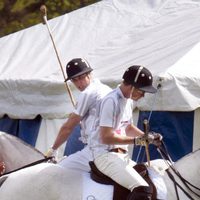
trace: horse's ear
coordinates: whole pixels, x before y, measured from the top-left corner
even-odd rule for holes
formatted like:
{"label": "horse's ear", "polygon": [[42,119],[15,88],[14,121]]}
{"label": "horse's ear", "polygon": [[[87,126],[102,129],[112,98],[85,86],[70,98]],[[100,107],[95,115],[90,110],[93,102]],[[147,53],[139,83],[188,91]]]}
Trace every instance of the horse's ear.
{"label": "horse's ear", "polygon": [[2,161],[0,161],[0,176],[1,176],[5,173],[6,167],[4,162]]}

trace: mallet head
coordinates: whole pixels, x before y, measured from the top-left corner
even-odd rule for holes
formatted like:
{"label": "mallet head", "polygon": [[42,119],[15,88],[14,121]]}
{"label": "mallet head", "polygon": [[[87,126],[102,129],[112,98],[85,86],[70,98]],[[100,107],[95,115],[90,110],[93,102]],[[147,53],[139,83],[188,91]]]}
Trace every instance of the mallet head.
{"label": "mallet head", "polygon": [[47,16],[47,9],[45,5],[42,5],[40,8],[40,10],[43,15],[43,16]]}

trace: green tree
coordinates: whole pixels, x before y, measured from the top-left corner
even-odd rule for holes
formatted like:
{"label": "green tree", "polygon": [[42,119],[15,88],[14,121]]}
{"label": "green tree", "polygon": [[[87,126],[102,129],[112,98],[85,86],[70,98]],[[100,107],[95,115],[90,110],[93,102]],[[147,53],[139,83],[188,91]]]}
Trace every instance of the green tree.
{"label": "green tree", "polygon": [[41,19],[40,6],[44,4],[45,4],[48,9],[48,19],[50,19],[59,16],[77,9],[91,4],[100,1],[98,0],[45,0],[11,0],[0,0],[0,37],[18,31],[22,29],[27,28],[36,24],[41,23]]}

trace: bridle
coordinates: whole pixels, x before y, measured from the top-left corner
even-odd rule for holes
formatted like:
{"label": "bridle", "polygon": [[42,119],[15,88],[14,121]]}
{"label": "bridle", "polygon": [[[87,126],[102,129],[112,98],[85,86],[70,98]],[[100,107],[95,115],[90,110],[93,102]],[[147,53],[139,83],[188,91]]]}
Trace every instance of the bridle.
{"label": "bridle", "polygon": [[194,200],[195,200],[189,193],[188,191],[181,186],[175,178],[173,174],[168,170],[171,169],[174,173],[187,189],[195,195],[200,198],[200,195],[193,190],[195,189],[199,191],[200,191],[200,188],[197,187],[184,178],[178,171],[174,166],[172,161],[169,155],[165,145],[163,141],[162,140],[162,145],[158,147],[157,146],[157,150],[160,154],[162,158],[169,167],[166,171],[167,174],[174,184],[175,192],[176,192],[177,200],[180,200],[178,191],[178,187],[189,199]]}
{"label": "bridle", "polygon": [[0,176],[0,177],[6,175],[10,174],[19,170],[29,167],[39,164],[45,162],[51,162],[56,163],[52,160],[54,160],[54,157],[46,157],[42,159],[41,159],[26,165],[11,171],[4,173],[1,175]]}

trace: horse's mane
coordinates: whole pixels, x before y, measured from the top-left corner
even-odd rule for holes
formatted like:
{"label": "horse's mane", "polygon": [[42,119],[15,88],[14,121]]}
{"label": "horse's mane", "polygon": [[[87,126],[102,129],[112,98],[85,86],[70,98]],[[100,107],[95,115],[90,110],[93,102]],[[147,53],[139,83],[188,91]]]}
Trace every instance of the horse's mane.
{"label": "horse's mane", "polygon": [[176,163],[180,162],[184,162],[182,161],[189,159],[187,158],[192,159],[194,157],[196,157],[199,153],[200,155],[200,148],[199,148],[195,150],[194,151],[187,154],[178,160],[177,159]]}
{"label": "horse's mane", "polygon": [[195,150],[194,151],[189,153],[178,160],[174,163],[176,165],[174,166],[178,168],[176,169],[181,169],[184,165],[184,169],[185,167],[187,168],[191,168],[188,166],[191,166],[191,163],[200,163],[200,148]]}

